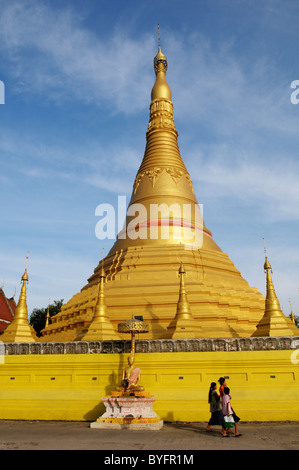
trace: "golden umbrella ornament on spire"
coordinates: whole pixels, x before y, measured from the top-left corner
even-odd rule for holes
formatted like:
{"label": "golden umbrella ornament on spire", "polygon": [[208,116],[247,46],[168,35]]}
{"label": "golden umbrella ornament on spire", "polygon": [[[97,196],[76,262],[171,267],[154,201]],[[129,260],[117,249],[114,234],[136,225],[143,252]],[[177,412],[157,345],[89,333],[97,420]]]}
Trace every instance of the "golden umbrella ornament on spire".
{"label": "golden umbrella ornament on spire", "polygon": [[149,331],[149,328],[147,323],[137,318],[132,315],[132,318],[118,324],[118,332],[123,333],[130,333],[131,335],[131,355],[135,357],[135,337],[136,333],[145,333]]}

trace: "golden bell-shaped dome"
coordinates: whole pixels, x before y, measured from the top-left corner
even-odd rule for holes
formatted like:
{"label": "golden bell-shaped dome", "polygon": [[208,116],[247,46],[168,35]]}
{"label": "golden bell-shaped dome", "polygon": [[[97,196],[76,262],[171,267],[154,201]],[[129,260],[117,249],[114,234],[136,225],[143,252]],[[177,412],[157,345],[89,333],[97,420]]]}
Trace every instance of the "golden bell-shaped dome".
{"label": "golden bell-shaped dome", "polygon": [[166,80],[167,62],[166,56],[162,52],[159,44],[159,49],[157,54],[154,59],[154,67],[156,75],[156,81],[153,87],[151,94],[151,100],[153,101],[157,99],[166,99],[171,101],[171,91],[169,86]]}
{"label": "golden bell-shaped dome", "polygon": [[158,70],[158,65],[159,63],[163,63],[165,73],[166,73],[168,65],[166,56],[162,53],[160,45],[159,45],[158,49],[158,53],[157,54],[154,58],[154,67],[156,74]]}
{"label": "golden bell-shaped dome", "polygon": [[272,271],[271,265],[267,258],[266,256],[264,265],[264,269],[265,273],[267,269],[270,269]]}
{"label": "golden bell-shaped dome", "polygon": [[27,272],[27,268],[26,268],[24,273],[22,277],[22,281],[27,281],[28,283],[29,280]]}

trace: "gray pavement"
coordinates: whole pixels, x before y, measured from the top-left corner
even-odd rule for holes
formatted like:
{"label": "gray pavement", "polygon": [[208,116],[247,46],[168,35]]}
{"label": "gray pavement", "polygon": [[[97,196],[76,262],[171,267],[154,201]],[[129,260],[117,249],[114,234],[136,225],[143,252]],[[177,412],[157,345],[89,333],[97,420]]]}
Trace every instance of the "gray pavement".
{"label": "gray pavement", "polygon": [[215,450],[299,450],[299,422],[261,423],[239,423],[239,431],[243,436],[223,438],[220,433],[220,427],[213,427],[211,432],[206,432],[206,423],[165,423],[162,429],[158,431],[144,430],[140,431],[91,429],[89,422],[31,421],[20,421],[0,420],[0,450],[103,450],[105,456],[110,457],[114,451],[131,451],[133,456],[134,451],[165,451],[170,454],[180,451]]}

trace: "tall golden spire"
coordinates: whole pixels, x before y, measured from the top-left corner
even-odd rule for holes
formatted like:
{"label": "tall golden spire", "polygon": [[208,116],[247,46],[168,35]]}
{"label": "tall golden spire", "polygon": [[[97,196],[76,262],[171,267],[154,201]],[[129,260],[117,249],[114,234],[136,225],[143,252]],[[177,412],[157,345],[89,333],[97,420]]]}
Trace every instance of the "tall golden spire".
{"label": "tall golden spire", "polygon": [[[0,340],[4,342],[35,342],[37,338],[34,330],[29,323],[28,318],[27,297],[26,284],[29,280],[27,272],[27,261],[26,263],[26,268],[21,280],[22,285],[19,299],[12,322],[10,324],[4,331],[4,333],[0,336]],[[26,258],[28,261],[28,253]]]}
{"label": "tall golden spire", "polygon": [[[181,243],[199,248],[205,247],[214,250],[221,251],[212,238],[211,232],[205,227],[196,197],[194,192],[191,178],[181,157],[177,139],[178,135],[174,121],[171,91],[166,79],[166,74],[168,66],[167,59],[163,53],[159,44],[157,53],[154,59],[154,68],[156,79],[152,89],[151,96],[149,123],[146,135],[146,146],[142,162],[136,176],[130,202],[128,208],[125,229],[118,234],[118,239],[110,251],[110,254],[132,246],[140,245],[175,244]],[[136,230],[136,212],[140,206],[144,209],[138,219],[138,236],[131,236]]]}
{"label": "tall golden spire", "polygon": [[266,248],[265,251],[265,255],[264,270],[266,274],[266,290],[265,311],[264,315],[258,324],[256,329],[252,336],[279,336],[286,335],[290,336],[294,335],[298,336],[299,331],[291,320],[284,315],[281,309],[274,287],[271,274],[273,274],[271,265],[266,255]]}
{"label": "tall golden spire", "polygon": [[45,327],[48,327],[50,323],[50,314],[49,310],[50,304],[50,298],[49,301],[46,317],[46,320]]}
{"label": "tall golden spire", "polygon": [[177,308],[175,317],[168,326],[167,331],[163,338],[197,338],[202,336],[201,329],[199,322],[194,319],[192,315],[186,292],[184,277],[186,272],[182,262],[179,269],[180,282],[179,297],[177,304]]}
{"label": "tall golden spire", "polygon": [[290,307],[291,311],[289,317],[294,324],[296,324],[295,320],[295,316],[293,312],[292,307],[291,299],[289,299]]}
{"label": "tall golden spire", "polygon": [[103,264],[103,260],[102,258],[101,269],[99,276],[100,281],[99,284],[99,288],[97,300],[94,311],[94,314],[91,322],[86,329],[83,329],[81,337],[77,339],[81,339],[85,341],[94,340],[92,341],[101,340],[115,340],[120,339],[115,330],[107,314],[107,308],[105,300],[105,284],[106,276]]}

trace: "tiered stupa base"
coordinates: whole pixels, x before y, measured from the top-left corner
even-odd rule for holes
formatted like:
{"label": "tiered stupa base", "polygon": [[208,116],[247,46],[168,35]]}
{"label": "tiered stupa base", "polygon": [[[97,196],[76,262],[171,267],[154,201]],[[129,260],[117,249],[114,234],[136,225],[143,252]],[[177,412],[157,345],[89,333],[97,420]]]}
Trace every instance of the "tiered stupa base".
{"label": "tiered stupa base", "polygon": [[157,430],[162,428],[163,422],[157,414],[153,410],[153,403],[157,399],[148,392],[131,392],[127,391],[121,392],[116,391],[103,398],[103,402],[106,408],[106,412],[94,422],[90,424],[90,428],[103,429],[150,430]]}
{"label": "tiered stupa base", "polygon": [[[167,328],[175,317],[179,293],[179,282],[178,269],[182,261],[186,271],[185,283],[188,299],[193,318],[198,321],[201,328],[194,337],[208,338],[223,337],[248,337],[252,335],[265,310],[265,297],[255,288],[251,287],[241,275],[227,255],[219,251],[197,250],[186,250],[180,245],[163,245],[157,246],[129,248],[116,256],[108,255],[103,262],[107,276],[105,287],[105,298],[107,306],[107,313],[115,331],[115,339],[126,339],[126,335],[117,334],[117,324],[133,315],[140,316],[149,324],[149,332],[143,335],[143,339],[164,339],[167,335]],[[80,333],[91,322],[97,299],[99,266],[82,291],[73,296],[56,316],[52,318],[52,323],[44,329],[41,341],[73,341],[81,338]]]}

